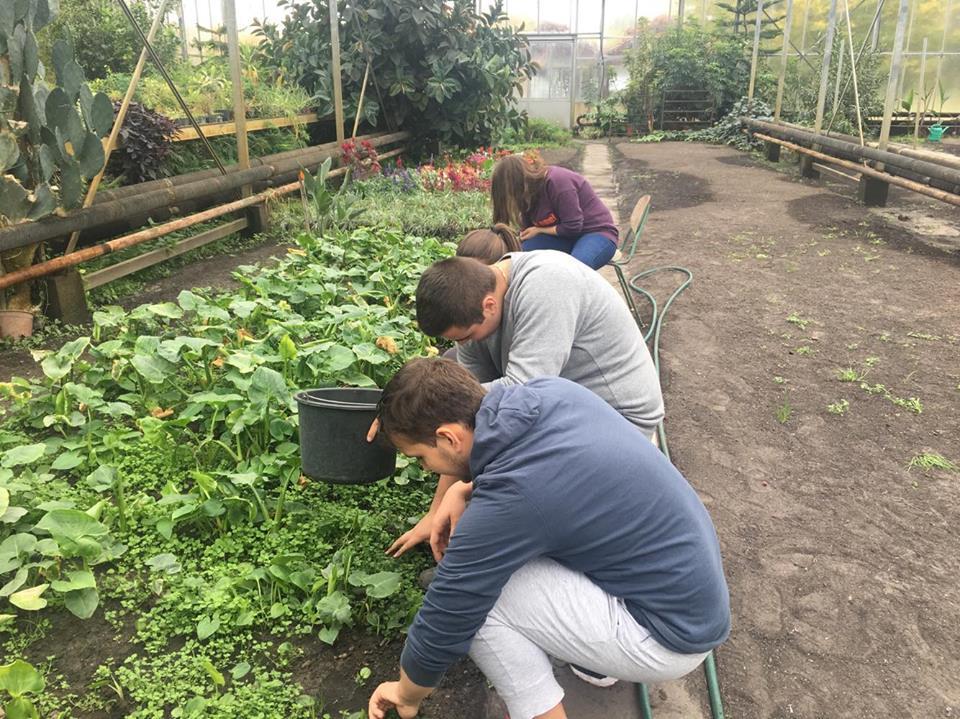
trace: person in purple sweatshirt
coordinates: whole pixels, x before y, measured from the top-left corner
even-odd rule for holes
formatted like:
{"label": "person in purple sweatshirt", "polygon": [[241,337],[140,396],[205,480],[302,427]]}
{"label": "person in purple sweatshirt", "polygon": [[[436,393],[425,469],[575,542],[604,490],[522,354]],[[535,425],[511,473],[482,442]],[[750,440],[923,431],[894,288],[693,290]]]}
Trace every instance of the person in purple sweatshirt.
{"label": "person in purple sweatshirt", "polygon": [[557,250],[570,254],[593,269],[600,269],[614,256],[619,243],[618,230],[611,213],[584,177],[563,167],[546,165],[539,159],[515,154],[500,158],[494,169],[491,185],[494,222],[521,227],[520,238],[524,251],[547,249]]}
{"label": "person in purple sweatshirt", "polygon": [[379,416],[382,434],[404,454],[419,459],[427,470],[464,478],[444,496],[443,557],[410,629],[401,655],[399,680],[380,684],[369,699],[369,719],[383,719],[391,708],[410,719],[456,659],[468,654],[495,687],[513,719],[564,719],[563,692],[554,675],[551,657],[615,678],[646,683],[673,680],[693,671],[730,632],[729,596],[714,525],[693,488],[652,443],[637,440],[635,427],[592,391],[561,377],[542,377],[520,384],[483,387],[466,368],[451,360],[418,358],[408,363],[391,379],[382,395]]}

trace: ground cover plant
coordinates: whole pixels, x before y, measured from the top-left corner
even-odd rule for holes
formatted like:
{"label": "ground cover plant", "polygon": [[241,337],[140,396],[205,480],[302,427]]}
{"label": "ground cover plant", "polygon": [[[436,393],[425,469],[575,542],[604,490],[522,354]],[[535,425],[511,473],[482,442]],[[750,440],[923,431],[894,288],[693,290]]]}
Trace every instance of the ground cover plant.
{"label": "ground cover plant", "polygon": [[[131,717],[272,715],[318,717],[319,703],[301,690],[288,671],[302,641],[334,643],[342,629],[355,626],[389,638],[405,628],[420,603],[415,578],[425,560],[396,563],[383,554],[384,543],[428,503],[430,489],[418,467],[400,460],[396,476],[372,488],[329,487],[300,476],[294,390],[303,387],[382,384],[407,358],[437,351],[412,323],[410,305],[416,282],[425,264],[451,253],[452,246],[390,230],[358,229],[348,233],[302,234],[283,260],[269,269],[239,268],[240,291],[219,295],[183,290],[176,301],[144,305],[130,311],[108,306],[97,311],[90,334],[37,354],[44,376],[34,382],[15,378],[2,386],[7,414],[0,428],[0,629],[6,658],[28,661],[47,677],[47,689],[29,699],[45,714],[55,711],[63,718],[101,710]],[[82,622],[107,623],[124,641],[121,651],[99,658],[80,686],[60,677],[59,658],[41,649],[45,634],[71,614]]]}

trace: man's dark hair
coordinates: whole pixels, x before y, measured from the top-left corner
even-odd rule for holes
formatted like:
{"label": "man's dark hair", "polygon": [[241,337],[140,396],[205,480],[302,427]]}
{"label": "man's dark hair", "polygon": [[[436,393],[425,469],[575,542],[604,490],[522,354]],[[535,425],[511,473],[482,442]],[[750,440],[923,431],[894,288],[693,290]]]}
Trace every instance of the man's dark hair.
{"label": "man's dark hair", "polygon": [[416,309],[418,325],[427,336],[438,337],[452,327],[467,327],[483,321],[483,298],[495,290],[496,284],[495,270],[471,257],[453,257],[436,262],[423,273],[416,292]]}
{"label": "man's dark hair", "polygon": [[389,382],[383,392],[379,406],[380,431],[393,443],[398,438],[415,443],[436,445],[436,430],[441,424],[460,423],[471,429],[475,428],[475,418],[485,394],[483,387],[468,370],[454,361],[441,358],[416,358],[405,364]]}

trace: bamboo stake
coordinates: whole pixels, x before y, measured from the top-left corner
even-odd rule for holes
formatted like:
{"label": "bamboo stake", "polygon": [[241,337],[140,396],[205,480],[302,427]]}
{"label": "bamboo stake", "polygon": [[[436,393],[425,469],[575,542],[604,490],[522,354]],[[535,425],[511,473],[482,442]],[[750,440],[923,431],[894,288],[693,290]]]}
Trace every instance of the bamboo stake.
{"label": "bamboo stake", "polygon": [[898,15],[898,21],[894,40],[893,53],[886,91],[881,129],[878,146],[880,150],[884,150],[889,140],[893,110],[898,96],[897,91],[898,78],[903,60],[903,48],[909,5],[909,0],[900,0]]}
{"label": "bamboo stake", "polygon": [[[911,4],[908,24],[906,33],[905,48],[904,53],[909,55],[913,28],[918,5],[921,0],[914,0]],[[903,94],[906,70],[906,63],[904,63],[900,72],[897,89],[897,97],[901,98]]]}
{"label": "bamboo stake", "polygon": [[840,87],[843,75],[846,39],[841,37],[841,46],[838,58],[838,64],[836,77],[832,107],[832,112],[836,112],[840,102]]}
{"label": "bamboo stake", "polygon": [[835,31],[836,21],[837,0],[831,0],[829,10],[825,42],[822,57],[820,85],[819,89],[814,132],[819,135],[822,126],[826,97]]}
{"label": "bamboo stake", "polygon": [[786,13],[786,21],[785,28],[783,32],[783,43],[780,69],[775,107],[774,120],[779,121],[782,108],[782,103],[785,86],[785,78],[788,62],[789,47],[793,18],[793,0],[787,0]]}
{"label": "bamboo stake", "polygon": [[753,100],[759,55],[759,48],[762,22],[763,0],[757,0],[757,8],[753,44],[748,92],[748,100]]}
{"label": "bamboo stake", "polygon": [[361,116],[370,69],[370,62],[368,59],[364,75],[354,124],[352,132],[351,139],[355,139],[358,129]]}
{"label": "bamboo stake", "polygon": [[[935,75],[934,86],[935,92],[940,93],[942,71],[946,42],[950,24],[952,9],[952,0],[947,0],[943,24],[943,29],[940,52],[938,57]],[[941,105],[940,111],[943,111]]]}
{"label": "bamboo stake", "polygon": [[[82,207],[86,208],[92,205],[106,170],[111,155],[117,144],[118,137],[134,95],[147,59],[147,51],[144,47],[139,57],[126,92],[123,98],[104,150],[104,162],[103,167],[93,179],[87,189]],[[162,0],[148,33],[148,40],[152,42],[162,23],[166,8],[167,0]],[[70,237],[64,254],[69,254],[74,251],[79,238],[80,232],[73,232]]]}
{"label": "bamboo stake", "polygon": [[915,117],[915,124],[914,141],[916,144],[919,140],[919,134],[921,121],[922,120],[919,103],[923,101],[923,113],[925,116],[927,108],[925,77],[928,42],[928,38],[924,37],[922,41],[922,49],[920,69],[917,81],[917,86],[918,110]]}
{"label": "bamboo stake", "polygon": [[852,31],[848,0],[844,0],[844,7],[846,19],[848,41],[848,45],[850,53],[851,69],[851,74],[853,82],[855,102],[855,107],[857,116],[858,130],[861,146],[864,145],[864,138],[860,100],[858,86],[856,57],[854,57]]}

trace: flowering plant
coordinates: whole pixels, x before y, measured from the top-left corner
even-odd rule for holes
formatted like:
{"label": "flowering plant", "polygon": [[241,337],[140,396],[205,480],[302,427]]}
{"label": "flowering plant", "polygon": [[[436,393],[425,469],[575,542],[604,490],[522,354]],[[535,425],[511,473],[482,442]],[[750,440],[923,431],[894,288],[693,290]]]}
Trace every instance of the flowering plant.
{"label": "flowering plant", "polygon": [[353,178],[359,180],[368,178],[381,173],[381,166],[376,148],[367,140],[358,141],[350,139],[342,143],[341,147],[343,164],[349,168]]}

